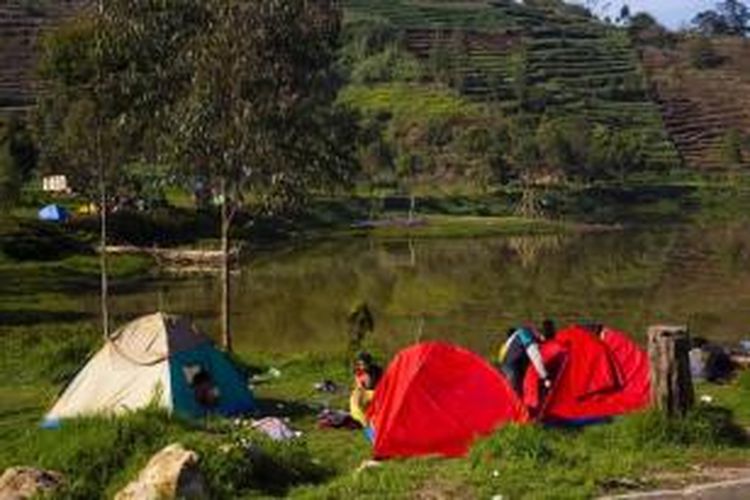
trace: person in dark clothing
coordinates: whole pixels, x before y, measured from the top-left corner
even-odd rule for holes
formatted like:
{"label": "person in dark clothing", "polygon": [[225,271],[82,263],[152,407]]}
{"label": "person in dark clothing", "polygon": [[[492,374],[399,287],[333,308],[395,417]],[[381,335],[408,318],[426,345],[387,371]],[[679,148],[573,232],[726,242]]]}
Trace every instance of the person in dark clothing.
{"label": "person in dark clothing", "polygon": [[[517,394],[521,395],[523,391],[523,382],[529,363],[533,365],[544,385],[548,389],[551,385],[548,372],[543,362],[537,337],[532,329],[528,327],[521,327],[508,330],[507,339],[498,356],[498,363],[501,370]],[[545,335],[549,334],[548,330]]]}
{"label": "person in dark clothing", "polygon": [[369,353],[364,352],[357,355],[354,368],[354,387],[350,396],[350,413],[353,419],[360,423],[364,428],[368,425],[366,414],[366,410],[373,398],[375,389],[383,374],[382,368],[377,364]]}
{"label": "person in dark clothing", "polygon": [[371,355],[366,352],[358,353],[355,363],[354,373],[356,386],[366,390],[373,390],[382,376],[383,372],[382,368],[376,363]]}

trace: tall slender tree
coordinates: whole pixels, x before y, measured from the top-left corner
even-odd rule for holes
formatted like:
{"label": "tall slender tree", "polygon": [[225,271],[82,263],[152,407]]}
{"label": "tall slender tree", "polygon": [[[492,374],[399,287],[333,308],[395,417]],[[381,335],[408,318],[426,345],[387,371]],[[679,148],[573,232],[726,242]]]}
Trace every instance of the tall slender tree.
{"label": "tall slender tree", "polygon": [[349,181],[353,163],[355,128],[333,104],[337,90],[332,69],[340,30],[341,12],[335,1],[277,0],[207,0],[208,16],[204,29],[195,39],[189,53],[192,75],[190,88],[175,113],[175,151],[179,159],[213,182],[220,194],[222,266],[221,281],[221,334],[225,349],[232,351],[230,261],[231,229],[239,211],[245,209],[253,216],[300,207],[313,192]]}
{"label": "tall slender tree", "polygon": [[43,95],[37,108],[36,129],[42,148],[42,163],[59,169],[69,177],[75,190],[99,205],[100,229],[102,330],[105,336],[109,335],[107,255],[107,217],[113,189],[122,186],[128,165],[155,156],[157,138],[164,135],[166,111],[189,81],[189,74],[178,56],[187,42],[192,39],[204,18],[200,0],[97,0],[97,10],[84,12],[76,19],[54,31],[43,40],[40,73],[48,91]]}

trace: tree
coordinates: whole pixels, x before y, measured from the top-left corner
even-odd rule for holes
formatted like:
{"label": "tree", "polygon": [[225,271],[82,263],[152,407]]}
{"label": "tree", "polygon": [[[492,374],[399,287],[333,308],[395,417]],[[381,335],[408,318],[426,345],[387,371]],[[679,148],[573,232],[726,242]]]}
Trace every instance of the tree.
{"label": "tree", "polygon": [[42,42],[39,72],[48,91],[41,98],[36,112],[35,127],[43,152],[42,165],[67,174],[76,192],[98,202],[101,225],[100,245],[102,292],[102,319],[104,334],[108,336],[107,279],[107,214],[112,202],[111,188],[124,185],[128,166],[154,154],[158,139],[165,128],[164,113],[177,93],[174,88],[190,80],[177,56],[200,24],[203,11],[199,0],[106,0],[100,0],[98,11],[86,11],[79,17],[47,35]]}
{"label": "tree", "polygon": [[693,18],[692,23],[696,28],[699,33],[705,36],[715,36],[728,34],[730,29],[724,17],[714,10],[708,10],[699,13]]}
{"label": "tree", "polygon": [[640,12],[631,16],[628,23],[627,28],[630,38],[639,44],[646,45],[652,45],[658,47],[666,47],[674,44],[674,36],[651,15],[645,12]]}
{"label": "tree", "polygon": [[750,8],[743,2],[739,0],[726,0],[717,4],[715,10],[708,10],[701,12],[695,16],[692,22],[700,33],[706,36],[726,35],[741,36],[746,36],[750,30]]}
{"label": "tree", "polygon": [[750,29],[750,10],[746,4],[739,0],[726,0],[716,5],[716,9],[723,18],[729,34],[739,36],[746,36]]}
{"label": "tree", "polygon": [[528,107],[530,96],[529,67],[528,54],[526,49],[518,49],[512,53],[510,61],[510,74],[514,92],[519,105],[519,109],[524,110]]}
{"label": "tree", "polygon": [[558,170],[566,171],[573,166],[574,162],[573,154],[570,147],[563,124],[559,121],[549,119],[545,117],[540,124],[536,133],[536,140],[538,145],[540,157],[545,166]]}
{"label": "tree", "polygon": [[175,136],[173,144],[176,157],[203,175],[219,188],[221,204],[222,291],[221,328],[223,343],[227,351],[232,349],[230,317],[230,231],[238,211],[246,207],[254,216],[299,208],[313,192],[349,182],[352,175],[354,135],[356,129],[343,111],[333,106],[336,92],[332,70],[340,29],[341,13],[333,1],[265,0],[250,2],[231,0],[204,1],[209,17],[188,53],[192,76],[189,88],[174,111]]}
{"label": "tree", "polygon": [[17,200],[23,183],[28,180],[37,163],[37,151],[26,125],[16,116],[11,116],[6,123],[0,122],[0,205],[7,206]]}
{"label": "tree", "polygon": [[620,182],[624,182],[628,174],[641,170],[645,164],[645,139],[639,132],[630,130],[615,131],[604,125],[596,125],[593,129],[591,135],[587,165],[590,177],[610,177],[617,178]]}
{"label": "tree", "polygon": [[631,11],[629,5],[625,4],[623,4],[620,10],[620,12],[618,18],[618,22],[622,23],[623,24],[627,24],[630,22],[631,18]]}

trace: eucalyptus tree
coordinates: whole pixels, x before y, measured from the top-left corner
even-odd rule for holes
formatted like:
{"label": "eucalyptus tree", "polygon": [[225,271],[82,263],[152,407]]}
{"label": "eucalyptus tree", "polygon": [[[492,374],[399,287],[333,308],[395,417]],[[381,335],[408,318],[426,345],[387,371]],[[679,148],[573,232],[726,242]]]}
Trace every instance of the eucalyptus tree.
{"label": "eucalyptus tree", "polygon": [[55,169],[68,176],[75,191],[98,204],[101,223],[101,239],[102,319],[104,334],[108,336],[107,279],[107,214],[112,192],[123,185],[128,164],[154,158],[159,138],[163,136],[166,111],[190,77],[179,55],[201,25],[203,11],[199,0],[99,0],[97,9],[84,10],[79,16],[50,33],[42,40],[39,71],[45,90],[38,102],[35,121],[43,167]]}
{"label": "eucalyptus tree", "polygon": [[179,160],[218,188],[220,201],[222,268],[221,330],[224,347],[232,351],[230,316],[230,239],[232,226],[239,211],[244,210],[252,217],[299,208],[316,192],[352,181],[355,130],[346,113],[334,106],[337,87],[333,68],[341,23],[341,10],[333,0],[206,0],[207,18],[200,33],[195,37],[187,54],[191,68],[190,87],[174,110],[174,150]]}

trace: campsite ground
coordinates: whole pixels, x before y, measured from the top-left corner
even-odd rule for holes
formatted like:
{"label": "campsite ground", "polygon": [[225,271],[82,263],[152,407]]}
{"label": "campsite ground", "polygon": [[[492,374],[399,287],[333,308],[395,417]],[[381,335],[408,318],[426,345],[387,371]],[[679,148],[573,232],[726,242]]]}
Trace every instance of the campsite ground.
{"label": "campsite ground", "polygon": [[[253,373],[263,373],[274,366],[282,375],[254,387],[264,412],[290,418],[290,426],[303,431],[303,437],[293,443],[275,444],[234,423],[221,421],[183,422],[152,409],[117,421],[91,419],[72,423],[57,431],[38,430],[37,422],[65,380],[71,376],[100,341],[95,316],[78,301],[81,291],[94,291],[98,286],[97,256],[75,252],[45,261],[19,261],[0,254],[0,405],[0,469],[13,465],[36,465],[63,471],[69,479],[68,492],[71,498],[91,498],[112,493],[125,484],[156,450],[178,439],[201,452],[203,466],[217,498],[288,495],[313,498],[392,497],[429,498],[487,498],[500,493],[506,497],[587,497],[599,494],[655,487],[699,478],[696,467],[732,467],[750,465],[750,451],[742,428],[750,426],[750,376],[744,374],[726,386],[699,386],[698,395],[711,395],[713,403],[701,406],[685,420],[670,422],[651,412],[620,419],[611,424],[576,430],[508,427],[476,445],[467,460],[424,459],[388,462],[356,472],[371,453],[361,431],[317,430],[314,418],[322,406],[346,407],[349,378],[343,355],[257,353],[239,360]],[[730,207],[709,187],[684,187],[659,187],[679,194],[666,202],[650,190],[596,190],[597,199],[628,197],[656,200],[632,205],[627,209],[633,220],[682,216],[697,198],[713,201],[689,216],[707,216],[707,211]],[[119,257],[111,261],[115,286],[137,286],[155,271],[153,263],[143,258]],[[489,204],[476,197],[459,203],[460,198],[423,203],[442,203],[446,210],[431,209],[438,215],[508,216],[501,210],[480,210],[476,207]],[[586,222],[613,222],[623,210],[611,204],[600,204],[597,219],[579,218]],[[332,379],[342,388],[337,394],[318,394],[312,386],[323,379]],[[239,448],[224,447],[248,437],[256,449],[251,458]],[[584,207],[591,202],[583,197],[562,197],[562,204]],[[318,208],[321,221],[340,208]],[[455,229],[447,218],[445,236]],[[366,213],[366,209],[351,209],[350,213]],[[15,228],[5,225],[4,235]]]}

